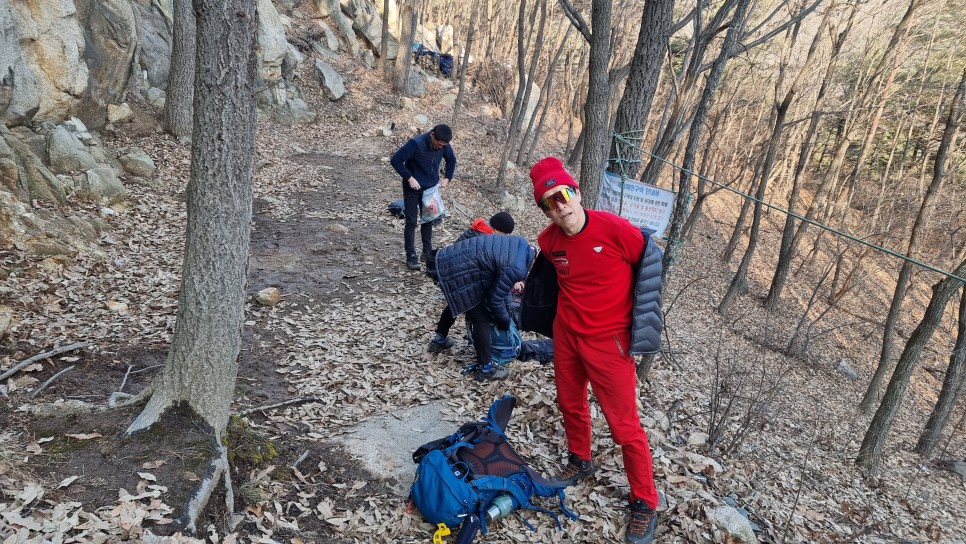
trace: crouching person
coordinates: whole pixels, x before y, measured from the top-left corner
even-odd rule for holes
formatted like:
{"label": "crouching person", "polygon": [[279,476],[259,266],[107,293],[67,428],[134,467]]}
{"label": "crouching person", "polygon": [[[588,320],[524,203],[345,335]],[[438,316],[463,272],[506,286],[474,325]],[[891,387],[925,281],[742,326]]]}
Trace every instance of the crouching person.
{"label": "crouching person", "polygon": [[503,379],[509,374],[508,369],[492,362],[490,328],[491,323],[501,330],[509,330],[511,321],[512,288],[525,279],[534,257],[534,250],[523,237],[512,235],[482,235],[464,239],[439,250],[435,258],[438,280],[447,304],[438,322],[435,335],[429,346],[430,352],[438,352],[453,345],[447,334],[458,315],[465,313],[470,326],[476,357],[474,372],[477,380]]}

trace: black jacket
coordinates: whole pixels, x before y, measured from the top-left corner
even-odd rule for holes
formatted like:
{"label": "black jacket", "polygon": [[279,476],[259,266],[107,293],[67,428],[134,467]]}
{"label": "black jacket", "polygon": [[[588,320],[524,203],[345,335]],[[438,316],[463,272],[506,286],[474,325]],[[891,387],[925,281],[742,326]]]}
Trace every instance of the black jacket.
{"label": "black jacket", "polygon": [[[661,282],[663,253],[652,239],[653,230],[642,227],[645,243],[645,247],[637,267],[633,294],[634,300],[632,312],[630,353],[635,355],[659,352],[664,319],[661,303]],[[519,329],[552,337],[553,323],[555,318],[559,291],[555,268],[541,253],[537,258],[527,278],[521,306]]]}

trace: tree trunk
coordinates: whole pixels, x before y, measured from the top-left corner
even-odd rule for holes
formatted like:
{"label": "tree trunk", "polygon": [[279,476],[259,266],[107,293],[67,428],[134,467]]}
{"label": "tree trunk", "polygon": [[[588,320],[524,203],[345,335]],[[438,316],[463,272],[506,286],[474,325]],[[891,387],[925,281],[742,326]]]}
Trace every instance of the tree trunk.
{"label": "tree trunk", "polygon": [[[761,221],[764,198],[775,161],[784,126],[784,120],[794,97],[797,92],[798,85],[810,65],[814,51],[810,50],[809,54],[800,71],[789,87],[782,101],[776,104],[775,118],[772,133],[767,146],[762,166],[757,190],[752,222],[748,245],[737,270],[722,301],[718,307],[718,311],[723,315],[727,315],[734,300],[746,280],[746,275],[756,248]],[[779,95],[782,83],[787,60],[787,56],[780,66],[781,70],[776,83],[776,100]],[[799,27],[795,25],[787,51],[794,47]]]}
{"label": "tree trunk", "polygon": [[[543,100],[543,106],[539,121],[533,130],[533,119],[532,117],[527,132],[522,141],[523,142],[529,141],[526,150],[518,160],[518,164],[524,167],[530,163],[531,157],[541,134],[546,119],[551,107],[551,100],[553,96],[553,84],[557,66],[562,55],[565,50],[568,39],[572,30],[572,26],[568,26],[567,30],[562,38],[557,50],[548,67],[548,73],[545,80],[542,94]],[[525,144],[521,143],[521,150],[522,152]]]}
{"label": "tree trunk", "polygon": [[[966,94],[966,70],[965,68],[959,84],[951,103],[943,136],[936,154],[932,180],[925,193],[910,234],[906,253],[911,256],[918,251],[928,214],[932,211],[934,200],[938,197],[940,187],[946,175],[946,159],[959,126],[963,101]],[[894,330],[901,313],[902,302],[914,264],[907,260],[902,264],[893,297],[885,323],[879,363],[860,404],[860,410],[864,413],[868,412],[877,397],[880,386],[892,355]]]}
{"label": "tree trunk", "polygon": [[400,35],[400,45],[395,68],[395,77],[394,81],[395,89],[401,96],[410,96],[408,82],[412,64],[412,46],[416,25],[416,18],[413,6],[413,0],[408,0],[400,3],[399,13]]}
{"label": "tree trunk", "polygon": [[956,343],[951,355],[941,391],[933,410],[920,436],[915,451],[925,456],[929,456],[933,450],[950,418],[961,395],[966,379],[966,289],[964,289],[960,303],[958,318],[958,329]]}
{"label": "tree trunk", "polygon": [[456,126],[461,105],[463,99],[468,68],[474,39],[475,29],[477,25],[477,17],[479,8],[475,3],[472,11],[467,34],[467,41],[463,59],[459,69],[459,84],[457,97],[454,106],[452,119],[450,124]]}
{"label": "tree trunk", "polygon": [[[390,30],[389,25],[390,0],[383,0],[382,22],[381,37],[379,49],[379,57],[377,63],[378,71],[384,74],[387,70],[387,62],[386,58],[388,53],[388,46]],[[400,43],[400,48],[402,47],[402,43]]]}
{"label": "tree trunk", "polygon": [[165,130],[180,139],[191,136],[192,125],[193,97],[195,80],[196,28],[195,15],[192,8],[192,0],[173,0],[173,30],[171,60],[164,106],[162,114],[162,124]]}
{"label": "tree trunk", "polygon": [[194,5],[197,21],[197,68],[191,173],[187,188],[187,223],[185,251],[175,330],[164,368],[151,384],[151,399],[126,431],[130,434],[154,424],[167,408],[185,402],[221,438],[227,426],[237,374],[245,296],[252,200],[252,183],[255,148],[256,111],[253,90],[256,79],[255,39],[257,14],[254,0],[231,0],[220,2],[197,0]]}
{"label": "tree trunk", "polygon": [[[674,0],[650,0],[644,4],[637,42],[630,65],[630,72],[615,116],[614,129],[615,134],[623,134],[640,130],[645,126],[658,83],[668,41],[674,4]],[[626,157],[626,164],[611,166],[612,171],[625,174],[629,178],[636,178],[642,154],[640,146],[622,146],[626,149],[618,149],[619,142],[615,137],[611,142],[611,157]]]}
{"label": "tree trunk", "polygon": [[[876,473],[884,451],[886,439],[895,417],[914,368],[922,352],[941,320],[949,300],[962,286],[964,282],[946,277],[933,286],[931,298],[921,322],[912,333],[900,357],[885,394],[868,428],[856,459],[856,464],[871,477]],[[953,274],[962,277],[966,272],[966,259],[956,267]]]}
{"label": "tree trunk", "polygon": [[[820,110],[824,103],[824,98],[832,79],[837,63],[837,59],[846,38],[850,33],[859,5],[854,3],[844,30],[837,34],[833,42],[831,54],[816,98],[806,133],[802,142],[793,175],[792,186],[788,207],[789,211],[797,213],[799,205],[802,177],[812,151],[812,145],[821,120]],[[786,214],[776,267],[769,290],[765,300],[765,307],[769,312],[774,310],[780,300],[781,294],[786,281],[790,265],[797,252],[795,229],[796,219],[790,214]],[[830,6],[829,13],[836,7]]]}
{"label": "tree trunk", "polygon": [[[517,21],[517,60],[518,84],[513,106],[509,119],[510,124],[506,141],[502,150],[497,179],[497,190],[501,195],[505,190],[506,164],[509,158],[509,154],[517,124],[517,120],[526,107],[525,98],[529,96],[529,86],[533,83],[527,80],[526,63],[526,46],[524,38],[526,27],[526,0],[521,0]],[[533,13],[538,11],[535,5]]]}
{"label": "tree trunk", "polygon": [[680,170],[678,186],[674,208],[670,222],[670,229],[667,235],[669,242],[663,258],[662,285],[667,285],[667,278],[671,265],[677,256],[681,241],[681,236],[691,195],[691,178],[705,121],[718,85],[723,74],[730,50],[744,32],[745,16],[751,0],[739,0],[721,48],[721,52],[713,64],[693,117],[682,166]]}
{"label": "tree trunk", "polygon": [[584,140],[579,183],[581,187],[582,202],[586,207],[593,208],[595,204],[606,157],[607,144],[610,140],[607,133],[608,125],[608,108],[610,96],[608,77],[608,62],[610,55],[611,0],[592,0],[591,16],[592,28],[588,69],[588,88],[584,111]]}

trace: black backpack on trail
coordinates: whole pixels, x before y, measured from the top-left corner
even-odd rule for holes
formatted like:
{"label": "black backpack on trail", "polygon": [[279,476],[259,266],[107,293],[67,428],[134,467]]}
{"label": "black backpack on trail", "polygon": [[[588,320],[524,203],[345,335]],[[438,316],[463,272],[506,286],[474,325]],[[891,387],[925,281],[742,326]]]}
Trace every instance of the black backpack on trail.
{"label": "black backpack on trail", "polygon": [[[552,482],[535,472],[521,456],[515,452],[507,441],[505,430],[516,401],[513,396],[506,395],[492,403],[486,419],[465,423],[452,435],[423,445],[414,452],[413,459],[418,465],[415,479],[410,490],[411,500],[425,518],[447,534],[451,528],[461,525],[457,544],[472,543],[478,532],[487,533],[487,523],[501,518],[514,511],[533,510],[546,513],[552,517],[559,530],[561,526],[557,515],[544,508],[535,505],[531,500],[534,496],[559,498],[559,509],[573,520],[578,517],[565,506],[565,484]],[[519,517],[527,527],[535,531],[531,524]]]}

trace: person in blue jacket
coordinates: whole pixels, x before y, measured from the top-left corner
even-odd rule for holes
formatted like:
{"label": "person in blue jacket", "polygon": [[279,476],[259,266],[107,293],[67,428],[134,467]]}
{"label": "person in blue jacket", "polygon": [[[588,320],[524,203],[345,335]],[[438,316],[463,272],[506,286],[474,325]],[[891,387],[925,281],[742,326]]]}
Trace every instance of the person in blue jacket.
{"label": "person in blue jacket", "polygon": [[514,286],[525,279],[536,252],[523,237],[515,235],[486,234],[467,238],[439,250],[436,257],[438,280],[447,304],[439,320],[434,338],[440,348],[448,347],[448,332],[458,315],[465,313],[471,326],[474,346],[476,351],[475,378],[480,381],[506,378],[508,374],[507,367],[493,363],[491,350],[490,325],[494,324],[498,330],[510,330]]}
{"label": "person in blue jacket", "polygon": [[[445,124],[438,124],[430,131],[412,138],[392,155],[390,163],[401,177],[402,181],[405,220],[404,239],[407,267],[412,270],[420,270],[420,259],[417,255],[415,247],[415,232],[424,191],[438,185],[440,189],[445,188],[455,172],[456,164],[456,156],[450,144],[453,134],[451,128]],[[424,260],[432,249],[432,224],[423,223],[420,228],[423,256]],[[441,164],[445,161],[445,173],[440,177]]]}

